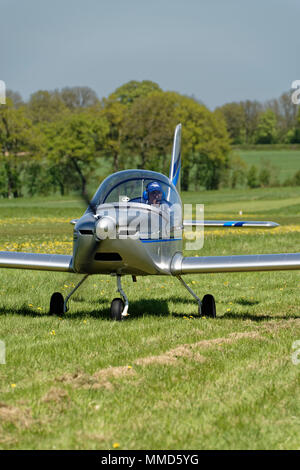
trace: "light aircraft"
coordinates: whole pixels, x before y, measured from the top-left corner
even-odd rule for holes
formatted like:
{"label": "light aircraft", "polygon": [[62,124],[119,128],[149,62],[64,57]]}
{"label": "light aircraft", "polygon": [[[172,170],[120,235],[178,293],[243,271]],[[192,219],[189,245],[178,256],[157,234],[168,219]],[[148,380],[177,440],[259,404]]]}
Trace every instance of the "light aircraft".
{"label": "light aircraft", "polygon": [[182,251],[183,242],[182,231],[187,227],[205,227],[272,228],[279,225],[273,222],[198,220],[183,220],[180,195],[181,145],[181,124],[175,130],[169,177],[157,172],[145,170],[126,170],[112,174],[101,183],[82,217],[71,221],[74,225],[73,248],[73,255],[68,255],[10,252],[0,252],[0,267],[77,273],[83,276],[73,290],[65,298],[57,291],[50,298],[50,314],[62,314],[68,310],[68,300],[89,275],[98,274],[115,275],[117,282],[117,290],[122,298],[114,298],[111,304],[111,318],[118,321],[124,319],[128,314],[129,302],[120,282],[123,275],[131,275],[134,282],[137,276],[156,275],[170,275],[176,277],[198,302],[198,314],[209,317],[216,317],[215,301],[213,295],[207,294],[201,300],[182,278],[184,274],[257,271],[300,270],[300,253],[247,255],[235,256],[184,257]]}

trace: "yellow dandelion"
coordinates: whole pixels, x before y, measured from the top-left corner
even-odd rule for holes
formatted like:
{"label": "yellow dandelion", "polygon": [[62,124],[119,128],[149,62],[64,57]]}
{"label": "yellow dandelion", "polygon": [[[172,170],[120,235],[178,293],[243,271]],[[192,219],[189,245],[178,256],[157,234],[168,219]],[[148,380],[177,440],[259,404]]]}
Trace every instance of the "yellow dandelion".
{"label": "yellow dandelion", "polygon": [[128,369],[132,369],[132,366],[128,365],[127,367]]}
{"label": "yellow dandelion", "polygon": [[16,386],[15,382],[14,384],[13,382],[11,385],[11,388],[15,388]]}
{"label": "yellow dandelion", "polygon": [[49,333],[52,335],[56,335],[56,334],[55,330],[53,330]]}
{"label": "yellow dandelion", "polygon": [[114,442],[116,443],[113,443],[113,448],[116,449],[120,447],[120,444],[118,442]]}

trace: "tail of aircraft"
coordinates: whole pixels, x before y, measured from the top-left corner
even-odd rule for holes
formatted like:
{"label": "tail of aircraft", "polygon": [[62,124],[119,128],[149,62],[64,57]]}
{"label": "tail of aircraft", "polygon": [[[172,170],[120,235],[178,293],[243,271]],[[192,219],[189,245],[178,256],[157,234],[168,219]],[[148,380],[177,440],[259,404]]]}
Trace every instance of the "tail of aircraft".
{"label": "tail of aircraft", "polygon": [[171,182],[175,185],[178,191],[180,191],[180,181],[181,159],[181,124],[178,124],[175,129],[173,144],[172,154],[169,174],[169,178]]}

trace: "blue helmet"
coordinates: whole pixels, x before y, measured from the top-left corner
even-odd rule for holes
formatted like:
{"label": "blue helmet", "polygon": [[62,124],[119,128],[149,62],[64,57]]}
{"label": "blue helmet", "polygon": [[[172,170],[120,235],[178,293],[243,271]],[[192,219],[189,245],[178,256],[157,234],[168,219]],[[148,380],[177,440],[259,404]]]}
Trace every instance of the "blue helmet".
{"label": "blue helmet", "polygon": [[162,194],[163,199],[164,197],[164,192],[159,182],[154,181],[149,183],[148,184],[145,191],[143,193],[143,197],[146,202],[149,198],[149,193],[153,192],[154,191],[160,191]]}

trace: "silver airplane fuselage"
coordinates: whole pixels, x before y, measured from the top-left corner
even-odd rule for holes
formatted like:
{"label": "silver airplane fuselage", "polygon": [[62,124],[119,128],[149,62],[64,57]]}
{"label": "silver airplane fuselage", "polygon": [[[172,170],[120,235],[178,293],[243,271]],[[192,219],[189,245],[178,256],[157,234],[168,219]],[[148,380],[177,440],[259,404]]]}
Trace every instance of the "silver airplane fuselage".
{"label": "silver airplane fuselage", "polygon": [[[130,170],[113,174],[112,178],[120,176],[126,181],[131,181],[131,177],[159,181],[166,184],[176,203],[172,207],[163,204],[159,206],[129,200],[96,204],[95,211],[88,210],[76,223],[74,229],[73,260],[73,269],[76,273],[89,274],[114,274],[146,275],[171,275],[171,263],[175,253],[182,253],[182,214],[180,197],[176,189],[165,176],[159,173],[142,170]],[[106,183],[103,188],[100,187],[96,194],[96,200],[105,201],[105,195],[101,198],[101,192],[107,193]],[[176,204],[175,217],[173,208]],[[102,231],[99,236],[99,226]]]}

